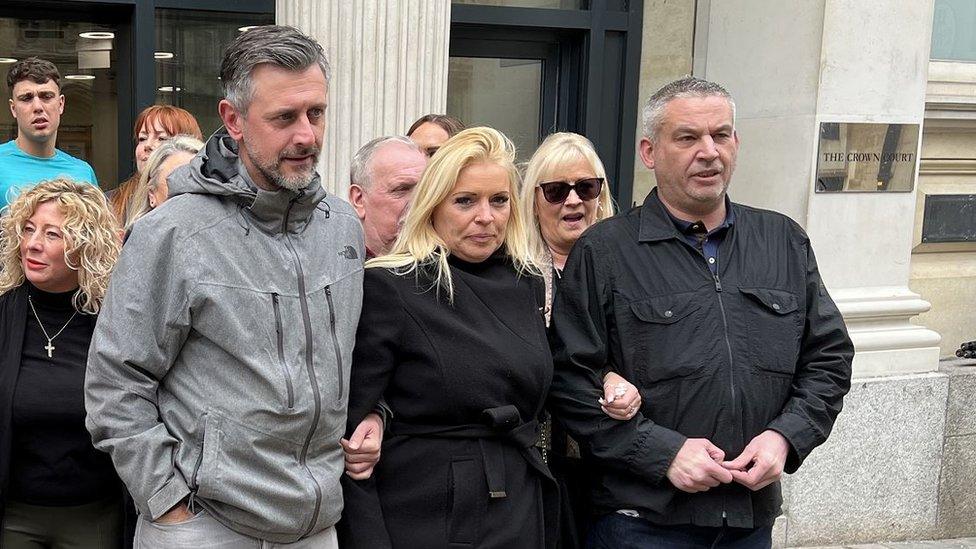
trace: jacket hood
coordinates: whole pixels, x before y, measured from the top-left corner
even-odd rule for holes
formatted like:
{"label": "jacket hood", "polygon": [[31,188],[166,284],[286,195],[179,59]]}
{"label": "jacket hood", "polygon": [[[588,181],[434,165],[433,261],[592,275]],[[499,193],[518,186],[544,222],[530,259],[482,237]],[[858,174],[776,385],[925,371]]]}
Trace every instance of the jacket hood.
{"label": "jacket hood", "polygon": [[187,166],[179,168],[169,177],[169,194],[171,198],[183,194],[201,194],[222,197],[236,203],[241,210],[246,227],[255,226],[268,233],[301,231],[316,207],[329,208],[323,201],[328,192],[322,187],[320,177],[317,172],[307,187],[298,191],[281,188],[271,191],[259,188],[249,175],[239,155],[239,145],[228,133],[225,128],[221,128],[210,137],[203,148]]}

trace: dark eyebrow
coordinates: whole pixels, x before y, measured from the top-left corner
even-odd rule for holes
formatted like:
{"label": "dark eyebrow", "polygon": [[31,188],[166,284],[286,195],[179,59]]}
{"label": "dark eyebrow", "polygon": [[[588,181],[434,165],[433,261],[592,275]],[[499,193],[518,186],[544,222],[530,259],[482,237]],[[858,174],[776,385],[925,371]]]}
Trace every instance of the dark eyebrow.
{"label": "dark eyebrow", "polygon": [[273,119],[281,116],[287,114],[291,114],[295,112],[295,109],[291,108],[285,108],[270,112],[266,116],[267,119]]}

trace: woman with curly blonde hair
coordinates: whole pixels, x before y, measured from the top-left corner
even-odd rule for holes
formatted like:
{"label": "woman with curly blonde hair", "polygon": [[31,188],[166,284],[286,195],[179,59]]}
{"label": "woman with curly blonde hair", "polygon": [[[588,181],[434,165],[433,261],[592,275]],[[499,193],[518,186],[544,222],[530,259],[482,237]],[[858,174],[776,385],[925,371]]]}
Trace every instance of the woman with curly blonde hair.
{"label": "woman with curly blonde hair", "polygon": [[6,337],[0,338],[0,488],[1,547],[21,547],[38,543],[56,548],[69,543],[100,548],[118,548],[122,539],[122,488],[108,455],[94,450],[86,427],[83,388],[88,350],[96,318],[120,249],[120,228],[101,191],[86,183],[57,179],[42,183],[18,196],[3,219],[0,246],[0,326]]}
{"label": "woman with curly blonde hair", "polygon": [[539,418],[553,372],[542,312],[543,289],[539,269],[527,246],[527,230],[519,216],[518,175],[513,144],[497,130],[482,127],[465,130],[448,140],[432,158],[418,185],[402,230],[390,254],[368,261],[364,279],[364,300],[353,357],[349,394],[350,431],[378,409],[387,407],[393,411],[378,463],[367,481],[370,472],[353,464],[346,479],[343,547],[446,547],[457,543],[472,547],[551,548],[556,546],[555,513],[558,506],[558,491],[537,447]]}

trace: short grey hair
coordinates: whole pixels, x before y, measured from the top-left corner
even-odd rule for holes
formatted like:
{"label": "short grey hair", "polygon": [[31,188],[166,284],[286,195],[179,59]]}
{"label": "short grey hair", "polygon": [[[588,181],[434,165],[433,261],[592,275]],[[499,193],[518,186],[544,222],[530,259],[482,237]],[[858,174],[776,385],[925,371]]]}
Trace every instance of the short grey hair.
{"label": "short grey hair", "polygon": [[417,144],[405,136],[398,135],[394,136],[382,136],[374,139],[368,142],[359,149],[354,156],[350,168],[350,181],[352,185],[356,185],[364,190],[368,190],[372,183],[372,176],[370,168],[370,164],[377,151],[387,144],[392,143],[400,143],[422,155],[424,154]]}
{"label": "short grey hair", "polygon": [[665,108],[670,101],[680,98],[701,98],[713,96],[724,97],[728,102],[732,111],[733,127],[735,123],[736,106],[732,95],[721,85],[713,82],[691,76],[687,76],[671,82],[658,89],[647,101],[642,110],[642,126],[643,136],[656,142],[663,121]]}
{"label": "short grey hair", "polygon": [[228,47],[224,53],[220,69],[220,78],[225,98],[241,112],[245,114],[253,97],[253,87],[252,74],[255,67],[261,64],[268,64],[293,71],[303,71],[315,64],[321,69],[327,84],[330,80],[331,70],[322,47],[318,42],[293,27],[276,25],[266,25],[252,28],[241,33]]}

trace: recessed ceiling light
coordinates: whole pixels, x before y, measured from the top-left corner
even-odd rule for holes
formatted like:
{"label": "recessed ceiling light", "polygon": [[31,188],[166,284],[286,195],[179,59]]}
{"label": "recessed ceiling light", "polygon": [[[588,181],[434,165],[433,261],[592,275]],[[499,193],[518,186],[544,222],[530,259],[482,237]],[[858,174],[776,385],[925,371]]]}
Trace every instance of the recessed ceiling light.
{"label": "recessed ceiling light", "polygon": [[0,64],[9,64],[16,63],[17,59],[9,57],[0,57]]}
{"label": "recessed ceiling light", "polygon": [[115,34],[113,32],[101,31],[91,31],[79,33],[79,37],[83,38],[92,39],[111,39],[115,38]]}
{"label": "recessed ceiling light", "polygon": [[238,28],[239,33],[240,32],[245,32],[252,29],[256,28],[261,25],[253,25],[249,26],[243,26]]}
{"label": "recessed ceiling light", "polygon": [[182,91],[182,87],[166,86],[162,86],[158,88],[158,91],[163,92],[177,92]]}
{"label": "recessed ceiling light", "polygon": [[95,80],[95,75],[77,74],[70,74],[63,77],[67,80],[86,81]]}
{"label": "recessed ceiling light", "polygon": [[174,53],[170,52],[165,52],[159,51],[161,52],[154,52],[154,59],[161,60],[174,58]]}

